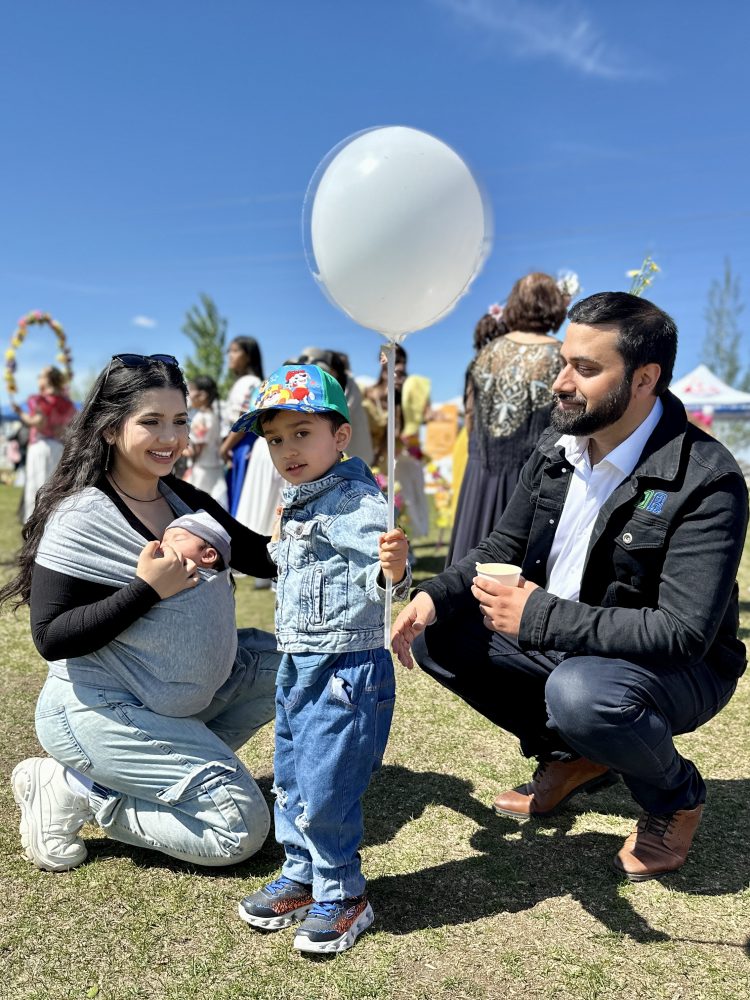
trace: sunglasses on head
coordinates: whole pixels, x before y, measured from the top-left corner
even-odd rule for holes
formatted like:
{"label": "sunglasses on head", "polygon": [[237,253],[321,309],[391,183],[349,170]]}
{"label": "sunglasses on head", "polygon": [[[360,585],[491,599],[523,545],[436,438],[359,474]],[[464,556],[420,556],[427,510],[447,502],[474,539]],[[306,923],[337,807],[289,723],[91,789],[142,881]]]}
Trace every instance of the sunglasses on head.
{"label": "sunglasses on head", "polygon": [[119,360],[126,367],[131,368],[142,367],[146,367],[155,362],[161,362],[167,365],[179,367],[179,362],[174,356],[166,354],[155,354],[148,356],[137,354],[124,353],[111,356],[111,361]]}
{"label": "sunglasses on head", "polygon": [[166,354],[154,354],[149,356],[129,353],[114,354],[110,360],[104,382],[106,383],[109,374],[114,361],[119,361],[124,367],[131,368],[148,367],[155,362],[160,362],[166,365],[179,368],[179,362],[174,356]]}

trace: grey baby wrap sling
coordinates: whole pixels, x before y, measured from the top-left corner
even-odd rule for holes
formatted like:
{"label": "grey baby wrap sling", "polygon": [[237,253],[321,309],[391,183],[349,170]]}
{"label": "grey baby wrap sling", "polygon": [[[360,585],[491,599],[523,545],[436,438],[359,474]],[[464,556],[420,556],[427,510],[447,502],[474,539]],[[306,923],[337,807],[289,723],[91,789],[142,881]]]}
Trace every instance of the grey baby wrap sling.
{"label": "grey baby wrap sling", "polygon": [[[235,622],[234,598],[228,569],[218,573],[204,574],[199,585],[159,602],[105,646],[91,653],[49,663],[50,673],[90,686],[122,689],[136,696],[145,706],[160,714],[177,717],[192,716],[205,708],[230,675],[237,653],[238,640]],[[63,500],[48,520],[35,561],[45,568],[94,583],[120,588],[132,583],[145,541],[104,493],[93,486]],[[162,481],[158,486],[177,516],[191,512],[189,507]]]}

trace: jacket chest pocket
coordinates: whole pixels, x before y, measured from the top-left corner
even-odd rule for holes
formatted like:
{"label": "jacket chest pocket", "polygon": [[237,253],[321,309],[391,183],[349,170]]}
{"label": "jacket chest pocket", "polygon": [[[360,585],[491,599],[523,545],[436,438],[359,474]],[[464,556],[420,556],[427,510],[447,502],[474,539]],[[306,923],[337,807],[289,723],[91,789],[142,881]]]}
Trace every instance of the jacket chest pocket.
{"label": "jacket chest pocket", "polygon": [[312,518],[306,520],[290,520],[285,523],[282,530],[282,542],[280,546],[280,560],[284,561],[287,565],[299,569],[308,564],[313,559],[313,548],[312,541],[317,525],[316,519]]}
{"label": "jacket chest pocket", "polygon": [[613,556],[617,580],[642,586],[646,583],[649,587],[658,586],[659,573],[663,560],[668,526],[667,522],[637,517],[632,517],[614,539],[615,544]]}

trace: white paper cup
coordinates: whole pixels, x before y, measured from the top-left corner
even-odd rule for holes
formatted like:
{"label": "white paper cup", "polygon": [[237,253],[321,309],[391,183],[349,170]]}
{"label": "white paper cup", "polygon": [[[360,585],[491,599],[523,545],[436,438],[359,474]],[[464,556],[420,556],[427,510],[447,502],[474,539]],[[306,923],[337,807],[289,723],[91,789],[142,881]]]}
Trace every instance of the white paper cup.
{"label": "white paper cup", "polygon": [[506,586],[517,588],[521,572],[521,568],[512,564],[494,563],[475,563],[477,575],[486,578],[495,580]]}

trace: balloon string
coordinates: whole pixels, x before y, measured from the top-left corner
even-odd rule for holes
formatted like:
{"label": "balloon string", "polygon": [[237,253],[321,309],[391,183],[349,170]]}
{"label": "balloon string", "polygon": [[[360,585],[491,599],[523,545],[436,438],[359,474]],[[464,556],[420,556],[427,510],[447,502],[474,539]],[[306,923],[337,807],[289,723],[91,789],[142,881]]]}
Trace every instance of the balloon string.
{"label": "balloon string", "polygon": [[[387,358],[387,409],[388,413],[387,432],[387,527],[389,532],[395,527],[395,492],[394,488],[395,476],[395,389],[394,385],[395,369],[395,341],[390,340],[385,349]],[[387,650],[391,649],[390,635],[391,629],[392,603],[392,581],[389,577],[386,581],[385,610],[384,646]]]}

